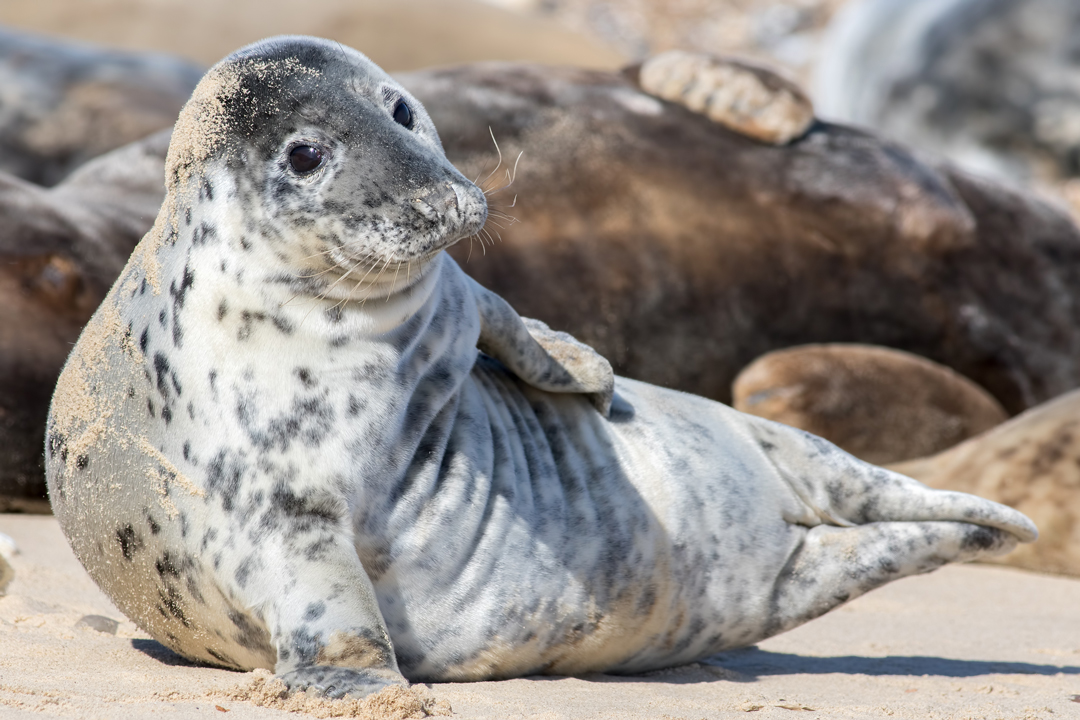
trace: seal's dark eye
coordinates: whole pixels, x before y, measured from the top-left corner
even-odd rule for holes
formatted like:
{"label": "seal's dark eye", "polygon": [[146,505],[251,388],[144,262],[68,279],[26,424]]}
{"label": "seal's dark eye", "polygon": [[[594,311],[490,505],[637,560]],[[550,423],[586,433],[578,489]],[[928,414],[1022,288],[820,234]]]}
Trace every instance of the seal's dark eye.
{"label": "seal's dark eye", "polygon": [[289,162],[292,169],[299,174],[307,174],[312,172],[320,166],[323,160],[323,153],[318,148],[307,145],[298,145],[291,150],[289,154]]}
{"label": "seal's dark eye", "polygon": [[412,128],[413,115],[408,105],[403,101],[399,101],[393,110],[393,119],[399,124],[407,128]]}

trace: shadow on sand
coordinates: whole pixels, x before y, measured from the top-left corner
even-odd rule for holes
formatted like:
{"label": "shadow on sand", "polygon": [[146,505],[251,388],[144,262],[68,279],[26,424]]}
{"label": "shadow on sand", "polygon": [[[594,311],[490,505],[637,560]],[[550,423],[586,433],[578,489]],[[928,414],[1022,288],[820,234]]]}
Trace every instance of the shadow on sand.
{"label": "shadow on sand", "polygon": [[751,680],[764,676],[803,674],[854,674],[874,676],[938,676],[958,678],[1000,674],[1053,675],[1059,674],[1080,675],[1080,666],[1056,665],[1004,661],[963,660],[929,656],[894,656],[874,657],[852,656],[817,657],[767,651],[752,647],[744,649],[722,653],[707,659],[701,664],[730,671]]}
{"label": "shadow on sand", "polygon": [[144,638],[136,638],[131,640],[132,648],[166,665],[173,666],[198,667],[211,667],[203,663],[196,662],[183,657],[155,640]]}
{"label": "shadow on sand", "polygon": [[[660,682],[670,684],[685,684],[720,681],[737,682],[752,682],[762,677],[801,674],[823,675],[832,674],[879,676],[934,676],[960,678],[1007,674],[1050,675],[1080,675],[1080,666],[1037,664],[1023,662],[964,660],[927,656],[896,656],[874,657],[851,656],[819,657],[767,651],[752,647],[721,653],[703,660],[696,664],[638,675],[613,675],[598,673],[585,675],[582,679],[592,682]],[[533,680],[556,679],[552,677],[533,676]]]}

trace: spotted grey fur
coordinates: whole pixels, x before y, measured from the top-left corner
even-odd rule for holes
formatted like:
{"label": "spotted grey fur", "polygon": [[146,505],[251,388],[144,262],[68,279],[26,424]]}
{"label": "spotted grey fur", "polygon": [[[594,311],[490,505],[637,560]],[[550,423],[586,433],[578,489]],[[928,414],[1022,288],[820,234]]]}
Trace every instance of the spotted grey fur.
{"label": "spotted grey fur", "polygon": [[[506,303],[468,278],[441,249],[481,228],[487,214],[483,194],[449,164],[421,104],[362,55],[331,42],[281,37],[244,48],[209,71],[179,119],[167,163],[168,197],[158,219],[74,349],[56,388],[47,433],[47,474],[54,509],[79,559],[117,606],[158,640],[187,657],[233,668],[270,667],[291,686],[359,694],[409,680],[473,680],[535,673],[636,672],[682,663],[781,632],[890,580],[1032,540],[1036,529],[1018,512],[971,496],[937,491],[854,459],[824,441],[706,400],[620,378],[590,348],[515,313]],[[287,158],[297,143],[322,148],[324,162],[310,174],[294,172]],[[410,105],[411,124],[394,122],[399,101]]]}

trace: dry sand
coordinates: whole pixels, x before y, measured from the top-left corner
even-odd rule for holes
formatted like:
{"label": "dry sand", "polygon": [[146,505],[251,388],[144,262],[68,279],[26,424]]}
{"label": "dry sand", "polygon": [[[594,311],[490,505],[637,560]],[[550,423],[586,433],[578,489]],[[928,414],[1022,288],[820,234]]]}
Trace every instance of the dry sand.
{"label": "dry sand", "polygon": [[[450,705],[458,718],[687,718],[767,717],[786,718],[1080,718],[1080,581],[988,566],[952,566],[927,576],[906,579],[874,592],[818,620],[748,650],[726,653],[702,664],[636,677],[535,678],[470,684],[437,684],[419,688],[433,712]],[[295,718],[301,715],[254,705],[250,687],[265,684],[267,677],[191,665],[152,640],[125,619],[97,589],[72,555],[53,517],[0,514],[0,531],[14,537],[22,552],[10,559],[17,575],[0,601],[0,719],[23,717],[133,718]],[[74,625],[88,613],[120,621],[116,635]],[[371,718],[395,717],[396,698],[382,699]],[[323,703],[313,705],[322,714],[336,706]]]}

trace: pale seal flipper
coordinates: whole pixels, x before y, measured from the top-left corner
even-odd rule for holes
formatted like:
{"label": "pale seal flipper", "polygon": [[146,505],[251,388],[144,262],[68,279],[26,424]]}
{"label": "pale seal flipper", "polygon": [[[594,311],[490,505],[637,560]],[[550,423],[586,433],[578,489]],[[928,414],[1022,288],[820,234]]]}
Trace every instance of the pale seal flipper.
{"label": "pale seal flipper", "polygon": [[470,285],[476,298],[481,320],[481,326],[478,349],[499,360],[520,378],[536,388],[550,392],[588,394],[599,411],[605,415],[609,414],[614,390],[614,376],[610,363],[589,346],[578,341],[569,334],[552,330],[542,321],[520,317],[505,300],[469,278]]}
{"label": "pale seal flipper", "polygon": [[748,429],[786,483],[802,502],[804,515],[787,517],[789,522],[808,527],[777,580],[773,595],[775,632],[792,628],[838,605],[897,578],[927,572],[945,564],[1007,553],[1020,542],[1031,543],[1039,536],[1034,524],[1019,511],[963,493],[935,491],[903,475],[865,464],[818,437],[772,422],[759,420],[748,424]]}
{"label": "pale seal flipper", "polygon": [[738,133],[772,144],[783,145],[805,134],[814,121],[814,111],[812,101],[795,83],[762,66],[742,60],[677,50],[672,50],[651,57],[642,64],[639,73],[639,81],[643,90],[663,99],[683,105],[689,109],[700,113]]}

